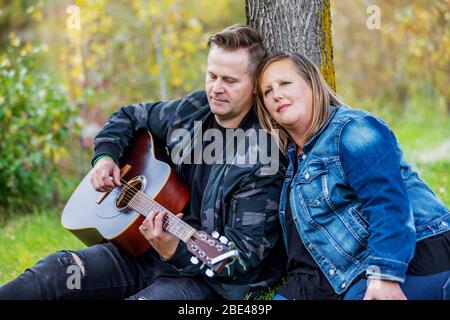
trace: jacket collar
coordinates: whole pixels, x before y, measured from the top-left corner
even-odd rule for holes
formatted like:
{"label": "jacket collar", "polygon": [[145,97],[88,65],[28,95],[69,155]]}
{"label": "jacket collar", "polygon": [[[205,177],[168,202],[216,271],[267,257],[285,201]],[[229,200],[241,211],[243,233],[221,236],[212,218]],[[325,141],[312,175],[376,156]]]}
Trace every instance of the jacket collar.
{"label": "jacket collar", "polygon": [[[312,148],[314,144],[316,141],[327,127],[331,121],[336,112],[339,108],[341,106],[337,105],[329,105],[328,108],[329,115],[327,120],[325,123],[315,135],[307,141],[303,147],[303,149],[304,153],[308,153]],[[289,140],[287,148],[289,154],[297,149],[297,148],[294,142],[290,139]]]}

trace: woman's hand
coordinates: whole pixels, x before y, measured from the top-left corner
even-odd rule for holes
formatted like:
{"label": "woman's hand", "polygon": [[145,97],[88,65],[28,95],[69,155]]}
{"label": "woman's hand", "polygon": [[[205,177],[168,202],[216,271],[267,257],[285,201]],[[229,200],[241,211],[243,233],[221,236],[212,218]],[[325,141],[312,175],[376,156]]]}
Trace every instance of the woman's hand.
{"label": "woman's hand", "polygon": [[363,300],[407,300],[407,299],[402,290],[398,282],[376,279],[369,279],[367,283],[368,283],[366,292]]}

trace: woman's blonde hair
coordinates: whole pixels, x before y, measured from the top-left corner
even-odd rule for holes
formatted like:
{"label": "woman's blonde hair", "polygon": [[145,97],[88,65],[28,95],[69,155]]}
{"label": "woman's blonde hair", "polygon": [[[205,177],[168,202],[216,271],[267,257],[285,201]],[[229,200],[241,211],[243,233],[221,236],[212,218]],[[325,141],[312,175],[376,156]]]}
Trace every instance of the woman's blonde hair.
{"label": "woman's blonde hair", "polygon": [[[288,132],[271,117],[264,104],[263,94],[261,90],[261,85],[262,75],[269,65],[275,62],[286,60],[292,61],[297,68],[298,73],[310,87],[312,91],[312,119],[310,127],[306,131],[304,139],[305,142],[312,138],[315,134],[319,132],[323,125],[327,122],[329,115],[328,106],[331,104],[339,105],[344,104],[342,101],[329,86],[324,79],[319,70],[307,57],[299,53],[274,52],[263,59],[257,71],[256,82],[257,97],[256,102],[258,119],[261,125],[268,133],[273,135],[281,151],[285,152],[289,138]],[[278,130],[278,138],[274,133],[273,129]]]}

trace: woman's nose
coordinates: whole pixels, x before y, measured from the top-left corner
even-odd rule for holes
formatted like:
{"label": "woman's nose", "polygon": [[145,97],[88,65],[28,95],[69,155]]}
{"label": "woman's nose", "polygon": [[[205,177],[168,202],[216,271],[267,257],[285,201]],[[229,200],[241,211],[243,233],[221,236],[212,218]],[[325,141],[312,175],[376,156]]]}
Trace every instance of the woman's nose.
{"label": "woman's nose", "polygon": [[273,99],[276,101],[280,101],[278,100],[282,99],[282,97],[281,93],[279,89],[275,89],[274,87],[273,92]]}

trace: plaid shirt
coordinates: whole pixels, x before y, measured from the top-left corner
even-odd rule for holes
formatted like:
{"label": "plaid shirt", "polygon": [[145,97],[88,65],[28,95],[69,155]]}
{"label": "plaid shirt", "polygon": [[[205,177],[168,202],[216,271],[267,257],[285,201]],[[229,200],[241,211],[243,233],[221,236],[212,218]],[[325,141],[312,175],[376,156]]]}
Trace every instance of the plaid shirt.
{"label": "plaid shirt", "polygon": [[[244,165],[225,163],[213,164],[201,205],[201,229],[210,233],[217,230],[235,244],[240,257],[212,278],[205,277],[206,281],[223,296],[228,299],[242,299],[246,297],[253,297],[264,287],[274,284],[282,275],[285,269],[284,260],[279,258],[283,247],[275,249],[280,237],[278,215],[278,205],[284,169],[282,165],[277,173],[269,175],[265,173],[266,164],[262,164],[258,159],[257,163]],[[171,133],[177,129],[187,129],[194,137],[194,121],[205,121],[211,114],[205,91],[198,91],[178,100],[153,103],[142,103],[125,106],[113,114],[94,140],[95,148],[94,161],[99,155],[108,154],[118,162],[135,131],[145,128],[158,138],[165,142],[169,153],[178,141],[171,141]],[[193,276],[201,273],[200,266],[189,263],[191,255],[182,241],[174,254],[168,261],[185,276]],[[252,115],[251,128],[260,129],[256,116]],[[174,164],[176,171],[179,172],[181,164]],[[250,151],[246,143],[246,154]]]}

